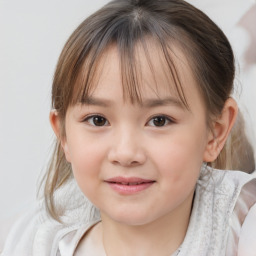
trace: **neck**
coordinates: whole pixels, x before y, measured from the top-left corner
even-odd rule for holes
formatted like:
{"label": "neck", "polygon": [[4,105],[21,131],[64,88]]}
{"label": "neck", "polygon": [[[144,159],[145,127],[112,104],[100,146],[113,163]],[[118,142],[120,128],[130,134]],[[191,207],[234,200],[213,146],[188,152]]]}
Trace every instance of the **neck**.
{"label": "neck", "polygon": [[185,204],[171,212],[149,223],[142,225],[136,225],[136,226],[124,224],[116,221],[110,218],[102,212],[102,234],[104,247],[107,255],[116,256],[125,256],[130,255],[137,256],[170,255],[177,250],[183,241],[184,240],[189,222],[190,215],[193,196],[193,194]]}

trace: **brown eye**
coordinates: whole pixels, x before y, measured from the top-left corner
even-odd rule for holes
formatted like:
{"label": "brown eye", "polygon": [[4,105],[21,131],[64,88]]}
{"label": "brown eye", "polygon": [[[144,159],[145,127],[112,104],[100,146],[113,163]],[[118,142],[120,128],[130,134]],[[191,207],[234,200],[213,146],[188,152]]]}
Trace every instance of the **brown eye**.
{"label": "brown eye", "polygon": [[166,118],[161,116],[159,117],[157,117],[153,118],[153,124],[156,126],[164,126],[166,122]]}
{"label": "brown eye", "polygon": [[85,121],[89,123],[90,125],[95,126],[104,126],[108,124],[108,123],[107,119],[102,116],[98,115],[93,115],[95,116],[91,116],[85,119]]}
{"label": "brown eye", "polygon": [[172,120],[169,118],[165,116],[156,116],[152,118],[148,123],[149,126],[160,127],[166,126],[167,124],[172,123]]}

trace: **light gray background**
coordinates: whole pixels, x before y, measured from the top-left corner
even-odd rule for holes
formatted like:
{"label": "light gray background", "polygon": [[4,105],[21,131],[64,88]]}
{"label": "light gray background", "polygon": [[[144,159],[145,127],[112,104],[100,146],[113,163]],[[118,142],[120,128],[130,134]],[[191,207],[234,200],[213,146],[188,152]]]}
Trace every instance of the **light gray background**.
{"label": "light gray background", "polygon": [[[52,77],[58,57],[63,46],[68,37],[84,18],[107,2],[106,0],[89,1],[85,0],[46,0],[42,1],[28,0],[0,0],[0,162],[0,251],[10,225],[17,216],[31,206],[35,201],[39,175],[44,171],[50,154],[53,135],[48,120],[50,108],[50,93]],[[237,58],[240,62],[240,73],[235,82],[243,84],[243,91],[241,96],[239,92],[235,94],[245,114],[248,124],[248,130],[250,138],[255,146],[256,123],[255,119],[256,106],[254,102],[256,98],[256,63],[245,70],[243,56],[244,50],[248,46],[249,38],[243,29],[235,26],[241,17],[256,1],[250,0],[191,0],[189,2],[204,10],[212,19],[218,23],[230,39],[234,47]]]}

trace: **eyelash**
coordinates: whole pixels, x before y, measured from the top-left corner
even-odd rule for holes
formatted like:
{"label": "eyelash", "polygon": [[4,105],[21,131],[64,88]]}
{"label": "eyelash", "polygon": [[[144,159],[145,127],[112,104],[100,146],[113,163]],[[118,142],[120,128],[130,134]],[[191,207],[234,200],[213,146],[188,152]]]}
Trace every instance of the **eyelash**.
{"label": "eyelash", "polygon": [[[108,126],[109,124],[109,122],[104,116],[96,114],[97,115],[91,115],[87,117],[83,120],[83,122],[87,122],[89,125],[97,127],[101,127]],[[155,119],[163,119],[157,121],[164,121],[164,123],[160,125],[150,125],[148,126],[159,127],[163,127],[170,124],[175,123],[175,121],[171,118],[165,115],[156,115],[152,117],[146,123],[147,125],[151,123],[149,122],[153,122],[157,120]],[[99,121],[103,121],[102,125],[96,125],[94,121],[95,121],[95,118],[100,118],[101,120]]]}
{"label": "eyelash", "polygon": [[[83,121],[84,122],[86,122],[90,124],[91,126],[100,127],[106,126],[106,122],[108,123],[107,125],[109,125],[109,122],[108,121],[104,116],[96,114],[97,115],[91,115],[86,117]],[[100,118],[104,120],[104,124],[102,125],[94,125],[96,124],[92,122],[94,122],[93,119],[95,118]]]}
{"label": "eyelash", "polygon": [[165,115],[156,115],[152,117],[151,117],[147,123],[148,125],[150,122],[154,122],[154,121],[159,118],[163,119],[164,122],[163,125],[151,125],[149,126],[158,127],[163,127],[170,124],[175,123],[173,119]]}

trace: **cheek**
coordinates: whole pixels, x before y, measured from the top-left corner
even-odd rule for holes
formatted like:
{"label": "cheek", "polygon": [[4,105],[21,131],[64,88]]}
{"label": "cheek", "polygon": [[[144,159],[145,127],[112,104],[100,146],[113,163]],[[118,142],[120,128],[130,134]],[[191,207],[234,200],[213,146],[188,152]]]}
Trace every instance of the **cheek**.
{"label": "cheek", "polygon": [[72,137],[72,141],[68,141],[68,145],[70,158],[73,172],[75,178],[80,188],[86,196],[90,197],[91,191],[95,190],[95,185],[96,187],[100,180],[100,174],[103,161],[104,163],[106,149],[104,148],[104,144],[97,142],[100,140],[94,140],[92,144],[91,138],[82,138],[81,136],[77,136],[77,138]]}
{"label": "cheek", "polygon": [[[160,177],[159,178],[160,189],[165,198],[165,204],[168,209],[172,209],[176,207],[186,200],[193,192],[200,173],[202,161],[202,155],[198,151],[197,147],[193,145],[187,145],[187,140],[183,138],[171,143],[165,142],[164,151],[156,151],[155,165],[158,168]],[[160,197],[158,200],[162,200]]]}
{"label": "cheek", "polygon": [[192,179],[193,181],[197,179],[201,166],[203,159],[205,143],[201,136],[194,135],[183,133],[181,136],[175,136],[168,138],[162,142],[162,144],[155,148],[152,154],[155,155],[155,165],[161,169],[160,174],[175,183],[182,184],[184,185]]}
{"label": "cheek", "polygon": [[105,148],[106,143],[104,142],[95,135],[90,135],[85,133],[82,128],[78,129],[75,129],[72,134],[71,139],[67,139],[67,144],[69,152],[70,160],[71,164],[75,167],[76,171],[83,172],[92,170],[100,161],[103,156],[104,156]]}

